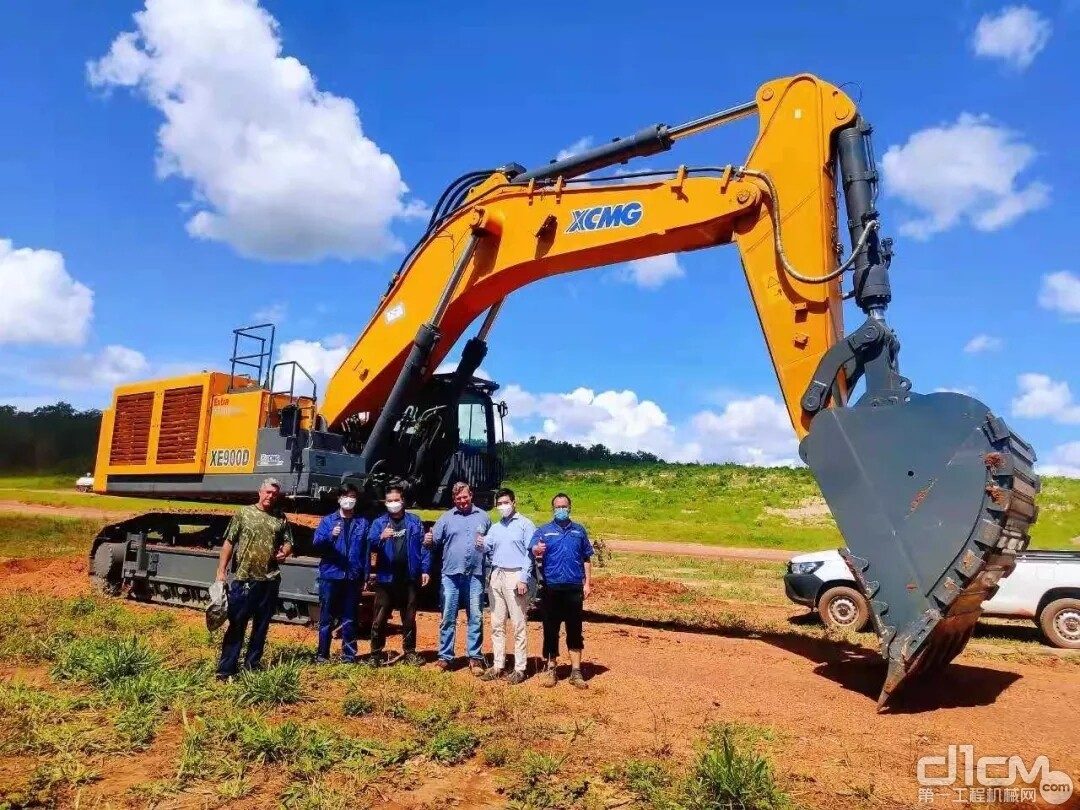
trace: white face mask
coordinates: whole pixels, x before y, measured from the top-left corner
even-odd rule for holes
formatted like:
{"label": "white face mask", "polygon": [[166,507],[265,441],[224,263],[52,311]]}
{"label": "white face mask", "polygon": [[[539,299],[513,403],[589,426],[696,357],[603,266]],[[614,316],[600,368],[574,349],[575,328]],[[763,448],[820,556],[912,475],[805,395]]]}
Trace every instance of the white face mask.
{"label": "white face mask", "polygon": [[498,504],[497,508],[500,514],[503,518],[507,518],[512,514],[514,510],[514,506],[511,504]]}
{"label": "white face mask", "polygon": [[356,502],[356,498],[349,496],[344,496],[339,499],[339,504],[342,509],[347,510],[351,510],[355,508]]}
{"label": "white face mask", "polygon": [[403,503],[400,501],[389,501],[385,504],[387,509],[390,513],[395,514],[401,511],[403,507]]}

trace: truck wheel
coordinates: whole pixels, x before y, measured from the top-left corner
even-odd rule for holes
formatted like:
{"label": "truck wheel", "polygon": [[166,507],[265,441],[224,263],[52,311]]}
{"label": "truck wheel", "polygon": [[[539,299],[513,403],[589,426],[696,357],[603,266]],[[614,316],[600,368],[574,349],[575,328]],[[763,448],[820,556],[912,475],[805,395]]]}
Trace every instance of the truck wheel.
{"label": "truck wheel", "polygon": [[862,631],[869,621],[869,607],[864,597],[855,589],[844,586],[833,586],[820,596],[817,610],[820,617],[827,626]]}
{"label": "truck wheel", "polygon": [[1047,640],[1052,646],[1069,649],[1080,649],[1080,599],[1072,598],[1060,598],[1046,605],[1041,612],[1039,618],[1039,624],[1042,631]]}

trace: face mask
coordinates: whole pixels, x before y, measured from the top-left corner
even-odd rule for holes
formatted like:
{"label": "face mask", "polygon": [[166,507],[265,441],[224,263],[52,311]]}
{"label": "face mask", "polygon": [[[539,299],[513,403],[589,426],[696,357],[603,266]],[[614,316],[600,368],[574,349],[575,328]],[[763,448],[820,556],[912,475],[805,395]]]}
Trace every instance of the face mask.
{"label": "face mask", "polygon": [[513,512],[514,508],[512,504],[498,504],[497,508],[500,514],[504,518],[509,517]]}
{"label": "face mask", "polygon": [[554,516],[555,520],[562,521],[566,521],[569,517],[569,508],[563,507],[554,509]]}
{"label": "face mask", "polygon": [[339,504],[343,510],[351,510],[355,507],[356,503],[356,498],[347,496],[339,499]]}
{"label": "face mask", "polygon": [[395,501],[393,502],[386,502],[386,508],[390,513],[395,514],[401,511],[403,507],[403,503],[400,501]]}

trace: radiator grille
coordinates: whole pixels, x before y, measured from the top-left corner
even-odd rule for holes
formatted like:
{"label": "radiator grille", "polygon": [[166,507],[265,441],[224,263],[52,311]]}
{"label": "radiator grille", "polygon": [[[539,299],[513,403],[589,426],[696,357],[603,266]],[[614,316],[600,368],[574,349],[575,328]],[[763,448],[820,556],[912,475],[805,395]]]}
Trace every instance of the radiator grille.
{"label": "radiator grille", "polygon": [[156,458],[158,464],[178,464],[194,462],[196,458],[197,442],[199,432],[203,391],[202,385],[165,390]]}
{"label": "radiator grille", "polygon": [[110,449],[110,465],[141,465],[146,464],[154,398],[153,392],[146,392],[118,397]]}

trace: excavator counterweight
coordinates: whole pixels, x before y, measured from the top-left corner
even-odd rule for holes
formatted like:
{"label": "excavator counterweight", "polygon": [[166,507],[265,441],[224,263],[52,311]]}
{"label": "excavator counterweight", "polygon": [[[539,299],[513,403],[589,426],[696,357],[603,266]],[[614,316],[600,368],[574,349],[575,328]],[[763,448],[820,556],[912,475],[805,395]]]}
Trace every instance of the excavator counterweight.
{"label": "excavator counterweight", "polygon": [[[447,187],[418,243],[408,253],[320,399],[276,388],[270,379],[237,378],[236,372],[123,387],[104,416],[95,477],[96,490],[149,497],[242,498],[273,473],[298,509],[330,511],[338,484],[356,483],[368,509],[377,512],[385,486],[404,486],[414,509],[446,505],[451,483],[464,479],[490,494],[503,474],[495,453],[495,384],[475,376],[505,297],[542,278],[606,265],[734,243],[803,460],[814,474],[844,539],[843,557],[868,598],[886,670],[879,708],[910,678],[940,669],[964,649],[985,601],[1028,544],[1040,483],[1034,472],[1035,451],[984,404],[960,393],[918,394],[898,366],[900,340],[890,326],[892,241],[882,237],[870,125],[843,90],[810,74],[799,74],[761,84],[753,100],[676,126],[658,125],[531,171],[515,163],[462,175]],[[183,533],[156,514],[102,531],[91,552],[91,574],[111,586],[134,577],[150,594],[181,584],[188,599],[203,600],[214,573],[189,553],[186,574],[155,579],[155,567]],[[759,131],[744,163],[598,175],[607,167],[668,151],[683,139],[756,113]],[[455,373],[435,373],[450,349],[480,315],[483,326],[466,344]],[[866,319],[853,330],[844,329],[844,301],[851,300]],[[297,584],[281,615],[294,616],[304,588]],[[149,547],[145,535],[154,528],[173,539]],[[214,522],[208,519],[195,537],[212,537]],[[841,261],[843,230],[851,243],[848,259]],[[302,584],[309,575],[294,572],[289,582]]]}

